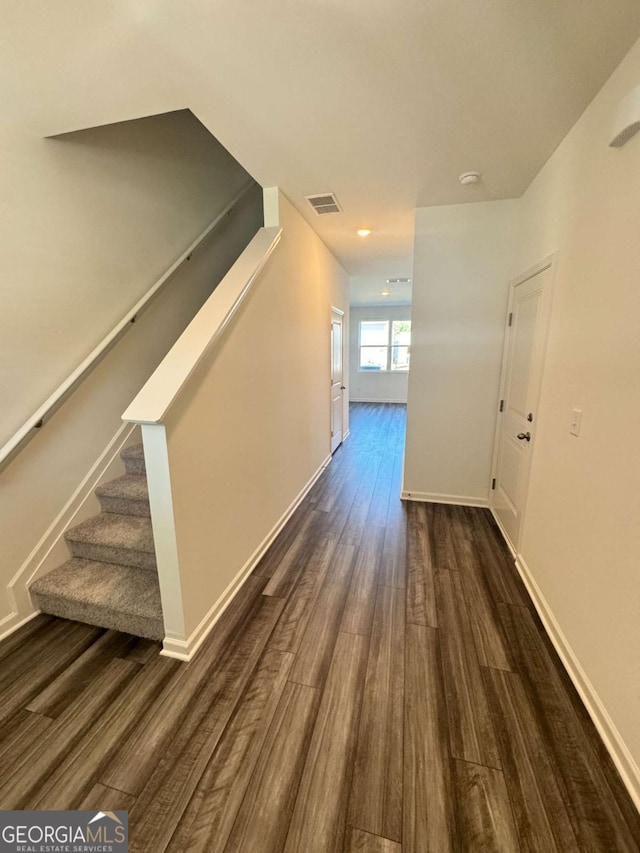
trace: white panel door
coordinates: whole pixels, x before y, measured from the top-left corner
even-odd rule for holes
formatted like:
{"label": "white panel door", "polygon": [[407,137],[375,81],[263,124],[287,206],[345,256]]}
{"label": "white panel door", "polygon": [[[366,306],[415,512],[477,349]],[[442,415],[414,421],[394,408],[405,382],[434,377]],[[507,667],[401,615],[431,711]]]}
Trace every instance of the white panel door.
{"label": "white panel door", "polygon": [[343,314],[332,308],[331,317],[331,454],[335,451],[343,440],[343,393],[345,389],[343,382]]}
{"label": "white panel door", "polygon": [[550,282],[551,268],[547,267],[528,279],[513,285],[510,298],[510,327],[506,342],[505,366],[500,418],[498,430],[494,489],[492,493],[492,506],[513,547],[517,550],[528,483],[533,441],[536,424],[536,414],[542,371],[544,331],[543,326],[543,295]]}

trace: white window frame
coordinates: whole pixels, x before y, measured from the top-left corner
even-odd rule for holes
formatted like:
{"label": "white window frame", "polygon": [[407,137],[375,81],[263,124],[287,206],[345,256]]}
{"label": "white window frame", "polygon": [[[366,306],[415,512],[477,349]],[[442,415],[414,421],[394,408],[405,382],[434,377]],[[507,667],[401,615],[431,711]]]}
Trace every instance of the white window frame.
{"label": "white window frame", "polygon": [[[397,369],[395,370],[391,369],[391,355],[394,345],[392,341],[393,337],[393,322],[404,322],[411,323],[411,317],[392,317],[385,316],[374,318],[364,318],[358,321],[358,337],[357,368],[358,372],[375,375],[380,374],[406,374],[410,371],[410,367]],[[386,368],[378,370],[372,370],[361,367],[361,351],[362,347],[361,340],[362,324],[367,322],[376,323],[388,322],[388,336],[386,345],[379,345],[380,347],[385,346],[387,351]],[[413,330],[411,326],[411,335],[413,334]],[[411,349],[411,344],[409,344],[409,352]]]}

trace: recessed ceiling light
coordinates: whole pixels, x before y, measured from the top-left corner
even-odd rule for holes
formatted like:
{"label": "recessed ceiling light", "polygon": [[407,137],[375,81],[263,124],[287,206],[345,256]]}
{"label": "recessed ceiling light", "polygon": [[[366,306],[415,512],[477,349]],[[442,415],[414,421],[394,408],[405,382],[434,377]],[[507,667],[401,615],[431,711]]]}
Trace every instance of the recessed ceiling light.
{"label": "recessed ceiling light", "polygon": [[371,230],[366,228],[362,228],[357,231],[358,236],[365,237],[370,235],[371,234]]}
{"label": "recessed ceiling light", "polygon": [[385,290],[380,291],[381,295],[383,296],[387,296],[389,295],[389,291],[385,289]]}

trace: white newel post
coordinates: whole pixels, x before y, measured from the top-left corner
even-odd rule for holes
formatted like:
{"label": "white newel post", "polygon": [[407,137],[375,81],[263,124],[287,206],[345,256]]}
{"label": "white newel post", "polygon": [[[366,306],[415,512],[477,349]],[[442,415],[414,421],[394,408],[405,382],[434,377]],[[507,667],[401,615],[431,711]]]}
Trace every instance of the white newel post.
{"label": "white newel post", "polygon": [[[166,431],[164,424],[141,424],[154,541],[165,629],[165,647],[186,644],[185,623],[174,514]],[[174,650],[171,656],[177,656]]]}

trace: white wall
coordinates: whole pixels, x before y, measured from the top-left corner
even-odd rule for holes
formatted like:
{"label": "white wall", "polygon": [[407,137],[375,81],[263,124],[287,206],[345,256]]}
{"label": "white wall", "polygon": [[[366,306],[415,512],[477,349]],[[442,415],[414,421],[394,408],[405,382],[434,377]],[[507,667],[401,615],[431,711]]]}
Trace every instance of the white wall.
{"label": "white wall", "polygon": [[[3,304],[0,325],[3,406],[1,425],[4,439],[13,433],[129,309],[250,178],[191,115],[182,113],[97,129],[60,141],[32,139],[25,128],[13,127],[4,114],[0,126],[4,158],[13,165],[1,173],[0,220],[6,238],[0,258]],[[123,411],[261,223],[261,192],[250,191],[234,215],[174,277],[167,289],[13,462],[0,475],[0,626],[14,608],[6,587],[120,427]]]}
{"label": "white wall", "polygon": [[0,444],[10,437],[136,302],[248,179],[246,173],[187,110],[93,129],[48,140],[33,135],[26,124],[13,122],[4,108],[0,122],[0,156],[10,166],[0,172],[0,228],[4,237],[0,263],[3,311],[0,315],[0,385],[4,393],[0,419]]}
{"label": "white wall", "polygon": [[392,306],[376,305],[367,307],[350,307],[349,364],[349,396],[351,401],[407,403],[408,372],[392,372],[358,371],[358,325],[363,320],[374,319],[411,320],[411,306]]}
{"label": "white wall", "polygon": [[285,197],[280,194],[281,241],[221,339],[199,365],[165,419],[175,530],[183,600],[185,633],[188,639],[319,468],[327,461],[330,451],[330,306],[348,311],[347,274]]}
{"label": "white wall", "polygon": [[[640,760],[640,463],[638,447],[640,419],[640,135],[619,151],[608,147],[619,102],[631,89],[640,85],[640,45],[639,41],[523,196],[520,206],[520,234],[517,244],[516,274],[552,252],[558,251],[549,342],[524,528],[520,545],[521,554],[575,655],[637,764]],[[569,419],[573,407],[584,411],[580,438],[569,435]],[[640,802],[640,775],[635,782]]]}
{"label": "white wall", "polygon": [[481,504],[488,502],[492,451],[501,363],[516,201],[501,201],[417,209],[416,216],[412,319],[412,348],[407,417],[407,436],[403,491],[415,498],[448,500]]}

